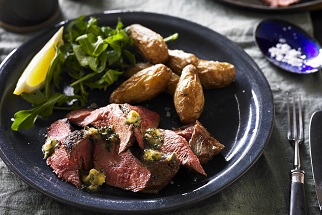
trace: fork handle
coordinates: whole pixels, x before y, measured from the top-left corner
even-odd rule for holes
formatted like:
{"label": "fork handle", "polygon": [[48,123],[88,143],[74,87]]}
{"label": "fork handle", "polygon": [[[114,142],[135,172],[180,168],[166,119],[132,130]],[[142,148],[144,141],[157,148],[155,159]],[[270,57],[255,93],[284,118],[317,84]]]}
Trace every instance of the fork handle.
{"label": "fork handle", "polygon": [[304,184],[304,171],[300,170],[292,170],[291,173],[291,177],[292,181],[291,182],[290,201],[290,215],[305,215],[307,214],[306,205],[305,195]]}

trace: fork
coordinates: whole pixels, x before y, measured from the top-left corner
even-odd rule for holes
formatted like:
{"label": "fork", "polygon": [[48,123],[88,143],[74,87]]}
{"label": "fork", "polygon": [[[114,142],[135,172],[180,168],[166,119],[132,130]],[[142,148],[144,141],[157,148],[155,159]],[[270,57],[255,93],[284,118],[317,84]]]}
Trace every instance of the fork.
{"label": "fork", "polygon": [[298,102],[298,120],[296,112],[297,111],[295,99],[293,96],[292,119],[291,114],[289,98],[289,93],[287,93],[287,110],[288,126],[287,137],[289,141],[294,147],[294,169],[291,170],[291,179],[290,202],[290,215],[301,214],[307,214],[306,210],[306,206],[304,186],[304,172],[301,168],[299,148],[300,144],[304,141],[303,120],[302,115],[301,98],[299,95]]}

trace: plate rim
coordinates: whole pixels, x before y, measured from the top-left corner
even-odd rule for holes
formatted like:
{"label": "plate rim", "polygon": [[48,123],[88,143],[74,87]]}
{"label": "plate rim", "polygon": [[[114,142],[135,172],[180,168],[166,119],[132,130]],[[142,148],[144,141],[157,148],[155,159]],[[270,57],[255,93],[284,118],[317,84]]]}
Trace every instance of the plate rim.
{"label": "plate rim", "polygon": [[[252,154],[252,162],[247,162],[246,168],[236,177],[214,192],[207,192],[201,196],[181,202],[179,204],[165,205],[161,205],[157,208],[153,207],[143,208],[131,208],[131,210],[125,210],[127,209],[119,210],[121,208],[115,209],[98,206],[90,209],[94,211],[105,212],[107,211],[127,213],[149,213],[153,211],[160,212],[170,211],[187,206],[191,206],[191,203],[201,202],[210,197],[216,194],[232,184],[242,176],[246,172],[249,170],[262,154],[270,138],[273,128],[274,111],[273,96],[267,80],[261,70],[252,58],[240,47],[226,37],[209,28],[185,19],[173,16],[157,13],[139,11],[125,10],[114,10],[112,11],[105,11],[101,13],[86,15],[86,17],[101,15],[120,14],[139,14],[147,16],[157,16],[190,24],[204,30],[211,31],[216,34],[219,35],[234,44],[236,48],[245,53],[244,57],[248,59],[252,64],[250,65],[260,72],[261,80],[266,82],[265,84],[269,87],[265,90],[269,93],[268,100],[268,105],[270,120],[260,123],[265,125],[266,130],[265,133],[257,134],[266,138],[265,143],[263,143],[262,147],[257,149],[256,154]],[[38,187],[31,183],[29,178],[25,178],[26,176],[20,173],[17,169],[3,153],[2,149],[0,148],[0,156],[6,165],[24,181],[29,185],[44,194],[60,202],[88,210],[88,206],[85,201],[81,203],[73,201],[73,202],[62,199],[56,194],[54,195],[45,189]],[[2,67],[4,67],[16,53],[23,49],[24,45],[29,43],[34,39],[43,35],[45,35],[54,29],[48,29],[48,30],[32,38],[10,53],[0,65],[0,76],[3,71]],[[60,26],[66,24],[73,19],[63,21],[55,25],[54,28],[58,28]],[[123,202],[120,204],[131,204],[135,201],[132,200],[129,202]],[[2,135],[3,130],[0,126],[0,135]],[[148,199],[137,199],[136,201],[143,201]],[[156,200],[162,199],[165,197],[155,198]],[[188,194],[182,198],[188,198],[186,197],[192,194]],[[205,192],[204,190],[200,190],[197,192]],[[176,196],[182,196],[181,194]]]}

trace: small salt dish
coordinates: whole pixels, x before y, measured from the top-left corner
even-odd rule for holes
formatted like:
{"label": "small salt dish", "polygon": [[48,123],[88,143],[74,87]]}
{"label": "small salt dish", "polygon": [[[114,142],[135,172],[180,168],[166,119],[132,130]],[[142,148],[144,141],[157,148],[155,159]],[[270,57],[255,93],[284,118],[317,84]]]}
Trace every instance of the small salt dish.
{"label": "small salt dish", "polygon": [[322,67],[322,51],[319,43],[301,28],[287,21],[275,19],[267,19],[259,22],[254,29],[254,36],[256,44],[267,59],[276,66],[293,73],[302,74],[308,74],[316,72]]}

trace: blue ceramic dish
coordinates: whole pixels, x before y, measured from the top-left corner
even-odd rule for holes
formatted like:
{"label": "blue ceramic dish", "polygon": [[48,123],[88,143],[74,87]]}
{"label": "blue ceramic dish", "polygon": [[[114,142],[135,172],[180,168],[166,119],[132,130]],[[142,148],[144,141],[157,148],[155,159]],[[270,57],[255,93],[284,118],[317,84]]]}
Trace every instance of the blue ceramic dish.
{"label": "blue ceramic dish", "polygon": [[254,33],[255,41],[262,52],[268,60],[277,66],[287,71],[300,74],[308,74],[316,72],[322,67],[322,55],[321,48],[318,42],[302,29],[286,21],[274,19],[267,19],[259,22],[255,29]]}
{"label": "blue ceramic dish", "polygon": [[[44,134],[51,123],[67,114],[65,111],[57,111],[49,118],[45,120],[37,120],[33,129],[26,131],[14,132],[10,129],[11,119],[16,111],[30,108],[29,104],[19,97],[12,94],[17,81],[28,62],[32,57],[62,25],[67,25],[69,21],[61,23],[27,42],[12,52],[3,62],[0,67],[0,157],[12,171],[28,184],[43,193],[61,202],[87,210],[120,214],[151,214],[156,213],[167,214],[171,211],[190,207],[203,201],[227,187],[239,178],[255,163],[262,153],[269,139],[273,125],[274,115],[273,96],[265,76],[255,62],[237,45],[223,36],[209,29],[189,21],[174,17],[160,14],[141,12],[123,12],[112,11],[90,15],[99,18],[99,25],[113,26],[120,17],[125,26],[135,23],[141,24],[165,36],[171,35],[176,32],[180,35],[178,39],[169,43],[169,48],[185,50],[187,52],[194,53],[200,58],[229,62],[235,65],[237,72],[235,82],[226,88],[204,91],[206,103],[202,115],[199,120],[213,135],[225,145],[225,150],[204,166],[207,177],[200,176],[182,168],[168,185],[158,194],[150,195],[131,192],[104,185],[96,193],[78,189],[74,186],[59,179],[47,165],[43,158],[41,147],[45,140]],[[160,128],[177,128],[182,125],[175,111],[172,97],[164,93],[142,105],[159,113],[161,118]],[[110,86],[106,92],[96,91],[90,92],[89,104],[94,102],[100,106],[108,104],[108,96],[115,86]],[[165,112],[165,107],[170,108]],[[170,112],[171,118],[167,116]]]}

